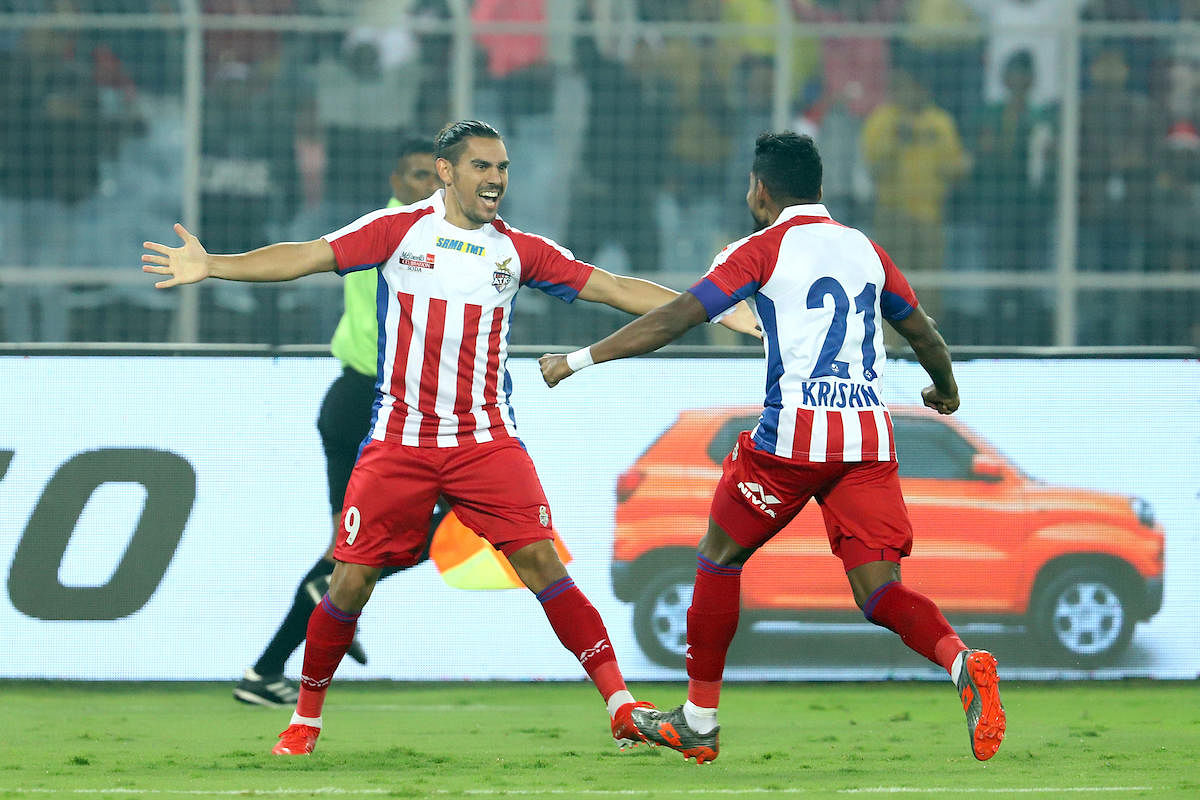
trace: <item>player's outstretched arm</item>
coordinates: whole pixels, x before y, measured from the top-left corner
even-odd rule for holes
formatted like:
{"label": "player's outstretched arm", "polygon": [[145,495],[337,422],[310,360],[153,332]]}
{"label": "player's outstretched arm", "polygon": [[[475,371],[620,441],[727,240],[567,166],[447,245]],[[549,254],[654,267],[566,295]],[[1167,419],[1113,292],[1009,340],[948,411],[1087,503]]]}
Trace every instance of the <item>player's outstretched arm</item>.
{"label": "player's outstretched arm", "polygon": [[952,414],[959,408],[960,402],[957,385],[953,372],[949,349],[932,319],[918,306],[911,314],[902,320],[892,321],[892,325],[910,344],[919,362],[934,382],[921,391],[924,405],[943,414]]}
{"label": "player's outstretched arm", "polygon": [[278,243],[244,253],[228,255],[213,255],[208,253],[196,237],[178,222],[173,228],[182,241],[182,246],[172,247],[154,242],[144,242],[142,247],[152,252],[142,254],[143,272],[169,277],[154,284],[157,289],[198,282],[210,277],[249,282],[272,282],[289,280],[317,272],[334,270],[336,264],[332,247],[323,239],[300,243]]}
{"label": "player's outstretched arm", "polygon": [[653,351],[678,338],[688,330],[708,319],[707,313],[700,301],[689,292],[684,292],[665,305],[655,308],[599,342],[572,354],[545,354],[538,361],[547,386],[552,387],[576,371],[592,364],[633,356]]}
{"label": "player's outstretched arm", "polygon": [[[671,301],[679,296],[678,292],[650,281],[635,277],[615,275],[599,268],[595,268],[578,296],[580,299],[602,303],[634,315],[642,315]],[[762,333],[758,326],[756,317],[746,301],[741,301],[717,321],[732,330],[761,339]]]}

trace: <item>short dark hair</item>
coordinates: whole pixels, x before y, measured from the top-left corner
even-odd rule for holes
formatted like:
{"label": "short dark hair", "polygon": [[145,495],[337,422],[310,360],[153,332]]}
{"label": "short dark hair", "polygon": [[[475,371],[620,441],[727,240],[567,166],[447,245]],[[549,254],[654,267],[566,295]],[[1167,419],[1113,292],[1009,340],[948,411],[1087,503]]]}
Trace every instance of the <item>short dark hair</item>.
{"label": "short dark hair", "polygon": [[822,163],[814,141],[811,136],[785,131],[781,133],[761,133],[756,140],[752,174],[763,183],[775,201],[781,201],[786,199],[816,201],[819,197],[822,184]]}
{"label": "short dark hair", "polygon": [[411,155],[415,154],[434,153],[434,144],[432,140],[426,137],[409,134],[401,134],[396,150],[396,160],[399,161]]}
{"label": "short dark hair", "polygon": [[1033,57],[1031,51],[1025,47],[1012,52],[1005,62],[1002,73],[1007,75],[1011,70],[1017,69],[1032,74],[1034,67]]}
{"label": "short dark hair", "polygon": [[466,139],[472,137],[489,138],[503,141],[503,138],[495,128],[484,122],[476,120],[465,120],[447,124],[435,136],[433,153],[436,158],[443,158],[455,164],[466,146]]}

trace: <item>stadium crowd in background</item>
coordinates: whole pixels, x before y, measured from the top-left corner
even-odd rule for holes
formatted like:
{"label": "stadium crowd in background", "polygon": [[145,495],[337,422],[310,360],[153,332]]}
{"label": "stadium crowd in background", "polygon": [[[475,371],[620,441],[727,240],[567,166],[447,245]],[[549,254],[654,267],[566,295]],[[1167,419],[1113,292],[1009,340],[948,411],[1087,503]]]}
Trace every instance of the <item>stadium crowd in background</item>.
{"label": "stadium crowd in background", "polygon": [[[386,161],[400,125],[434,130],[446,121],[455,89],[448,83],[454,41],[468,42],[478,66],[472,101],[480,118],[503,119],[511,152],[543,176],[571,173],[571,198],[515,189],[507,210],[513,222],[578,242],[581,254],[643,274],[694,272],[721,243],[746,231],[742,213],[726,201],[748,165],[730,142],[769,127],[780,91],[794,126],[820,141],[829,174],[843,177],[827,199],[831,211],[896,249],[909,247],[889,220],[897,192],[924,208],[940,193],[939,213],[923,218],[920,271],[1042,271],[1050,282],[1056,268],[1059,147],[1074,139],[1059,132],[1064,84],[1062,13],[1097,22],[1173,23],[1200,19],[1197,0],[790,0],[795,36],[786,80],[775,74],[775,36],[719,27],[771,23],[777,10],[773,0],[585,0],[570,11],[596,26],[564,41],[551,32],[486,31],[458,40],[415,24],[454,18],[446,0],[352,3],[345,0],[203,0],[204,12],[225,17],[292,14],[336,19],[326,30],[217,26],[204,32],[204,100],[197,130],[201,140],[199,228],[207,241],[228,241],[241,250],[282,238],[305,239],[367,209],[363,191]],[[78,121],[49,134],[14,65],[1,98],[7,152],[33,155],[0,163],[0,266],[114,267],[128,257],[129,231],[182,215],[181,198],[152,176],[183,173],[183,36],[177,28],[109,29],[8,28],[0,33],[0,59],[21,61],[49,37],[68,42],[56,62],[91,79],[56,82],[56,114],[75,113]],[[1155,28],[1147,35],[1082,37],[1082,113],[1078,143],[1079,271],[1185,272],[1196,243],[1190,219],[1199,157],[1195,70],[1200,58],[1194,39]],[[167,339],[173,301],[131,288],[103,292],[6,285],[1,325],[7,339]],[[200,341],[323,342],[337,320],[329,288],[206,287],[200,291]],[[896,121],[864,139],[870,117],[903,102],[908,74],[961,140],[962,164],[940,179],[894,189],[871,160],[871,137],[897,138]],[[1079,319],[1080,344],[1160,344],[1192,342],[1195,291],[1083,289],[1080,309],[1114,309]],[[1049,344],[1053,336],[1052,289],[947,289],[943,324],[967,344]],[[54,0],[2,0],[0,10],[22,14],[179,14],[177,0]],[[558,10],[545,0],[468,0],[465,14],[476,24],[551,23]],[[905,25],[903,35],[808,36],[806,26],[827,23]],[[78,222],[76,235],[39,236],[32,209],[46,202]],[[537,330],[556,332],[561,310],[531,302],[529,320],[513,330],[518,341]],[[23,177],[48,153],[50,182],[33,191]],[[1145,165],[1112,163],[1116,141],[1145,154]],[[989,165],[996,134],[1008,137],[1006,168]],[[1008,81],[1028,60],[1028,89],[1017,99]],[[1163,325],[1150,313],[1161,301],[1184,305]],[[1117,227],[1106,223],[1122,202],[1137,207]],[[79,198],[50,197],[68,174]],[[993,308],[1002,308],[1006,325],[984,323]],[[260,115],[240,118],[249,97]],[[119,120],[121,136],[100,135]],[[1125,114],[1126,101],[1147,113]],[[667,33],[641,23],[667,23]]]}

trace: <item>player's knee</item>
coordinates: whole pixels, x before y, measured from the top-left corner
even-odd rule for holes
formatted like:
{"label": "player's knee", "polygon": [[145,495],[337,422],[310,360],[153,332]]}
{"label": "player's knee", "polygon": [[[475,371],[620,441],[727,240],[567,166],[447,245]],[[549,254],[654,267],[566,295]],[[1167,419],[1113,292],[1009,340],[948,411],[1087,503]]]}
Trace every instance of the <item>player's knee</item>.
{"label": "player's knee", "polygon": [[861,610],[874,592],[882,586],[888,583],[900,580],[900,571],[899,564],[889,561],[878,561],[861,565],[848,571],[847,575],[856,604]]}
{"label": "player's knee", "polygon": [[380,568],[338,562],[331,577],[328,593],[331,601],[336,607],[348,613],[355,613],[361,610],[369,599],[381,571]]}
{"label": "player's knee", "polygon": [[745,562],[754,551],[739,544],[722,529],[715,524],[710,524],[709,529],[699,543],[698,550],[705,558],[723,566],[739,566]]}
{"label": "player's knee", "polygon": [[549,539],[524,546],[508,555],[510,563],[526,586],[535,592],[568,575],[566,569]]}

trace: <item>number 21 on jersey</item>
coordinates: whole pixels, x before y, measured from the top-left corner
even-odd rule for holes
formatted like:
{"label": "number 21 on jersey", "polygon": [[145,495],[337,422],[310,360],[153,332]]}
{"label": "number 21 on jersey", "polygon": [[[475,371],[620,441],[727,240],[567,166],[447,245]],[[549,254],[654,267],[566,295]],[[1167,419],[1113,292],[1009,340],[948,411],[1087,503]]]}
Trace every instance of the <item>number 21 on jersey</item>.
{"label": "number 21 on jersey", "polygon": [[809,289],[807,296],[807,308],[812,309],[825,308],[825,297],[831,297],[834,305],[832,318],[810,378],[835,377],[849,379],[850,365],[845,361],[837,359],[846,338],[848,326],[861,314],[863,327],[861,352],[864,380],[871,381],[877,377],[875,366],[876,356],[874,340],[876,331],[875,312],[877,299],[877,286],[873,283],[867,283],[862,291],[854,299],[854,314],[850,310],[850,300],[844,287],[833,277],[825,276],[816,280]]}

